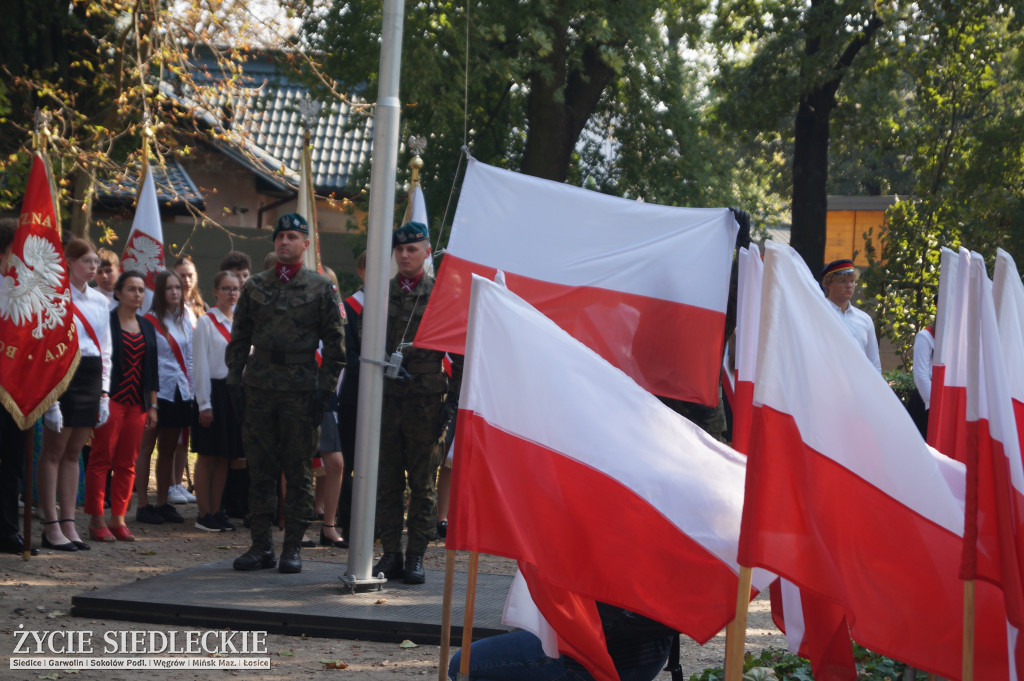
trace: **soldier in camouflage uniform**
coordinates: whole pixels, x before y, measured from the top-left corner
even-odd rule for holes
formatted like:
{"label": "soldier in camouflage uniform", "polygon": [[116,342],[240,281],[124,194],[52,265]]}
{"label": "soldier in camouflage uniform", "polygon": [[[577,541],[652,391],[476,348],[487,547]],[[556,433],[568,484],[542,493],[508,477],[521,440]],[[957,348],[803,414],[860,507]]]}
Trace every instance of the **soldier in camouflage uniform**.
{"label": "soldier in camouflage uniform", "polygon": [[[393,247],[399,272],[390,282],[386,346],[389,358],[396,349],[402,351],[404,375],[398,379],[386,379],[384,389],[378,483],[377,518],[384,554],[373,570],[373,574],[384,573],[388,579],[403,577],[406,583],[419,584],[424,582],[423,557],[428,544],[434,537],[436,521],[436,471],[440,462],[438,440],[454,417],[461,381],[462,357],[454,357],[451,385],[442,370],[443,352],[403,346],[414,338],[434,284],[434,279],[424,272],[424,264],[430,253],[427,228],[422,223],[410,222],[394,232]],[[411,493],[407,519],[408,543],[404,564],[401,543],[403,523],[403,496],[407,481]]]}
{"label": "soldier in camouflage uniform", "polygon": [[[279,481],[283,472],[287,484],[284,511],[286,522],[279,572],[301,572],[300,543],[314,512],[311,466],[319,441],[319,428],[324,410],[332,398],[345,359],[344,323],[337,291],[327,278],[302,267],[302,256],[309,244],[307,222],[293,212],[279,219],[273,234],[278,263],[275,267],[252,276],[245,284],[235,310],[232,337],[226,351],[228,389],[242,422],[243,443],[250,475],[249,503],[252,547],[233,562],[236,570],[255,570],[274,567],[275,563],[271,525],[277,512]],[[323,340],[322,364],[317,366],[316,350]]]}

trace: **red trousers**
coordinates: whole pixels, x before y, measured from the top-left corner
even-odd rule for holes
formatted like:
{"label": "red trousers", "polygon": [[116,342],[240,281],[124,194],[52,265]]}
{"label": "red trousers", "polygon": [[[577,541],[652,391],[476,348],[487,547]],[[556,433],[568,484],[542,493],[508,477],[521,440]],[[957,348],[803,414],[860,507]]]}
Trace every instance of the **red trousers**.
{"label": "red trousers", "polygon": [[145,424],[146,413],[141,405],[129,405],[110,400],[110,416],[104,425],[95,429],[85,477],[86,486],[85,511],[87,515],[100,516],[104,515],[104,500],[107,475],[109,471],[114,471],[111,483],[111,515],[124,516],[127,511],[134,484],[135,468]]}

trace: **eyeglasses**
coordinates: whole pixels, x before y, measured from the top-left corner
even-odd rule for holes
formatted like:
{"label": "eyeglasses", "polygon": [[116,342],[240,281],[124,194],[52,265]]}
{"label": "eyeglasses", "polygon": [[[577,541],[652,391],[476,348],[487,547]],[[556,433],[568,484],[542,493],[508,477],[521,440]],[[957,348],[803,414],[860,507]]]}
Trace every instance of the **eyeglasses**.
{"label": "eyeglasses", "polygon": [[241,288],[233,287],[219,287],[217,290],[221,292],[230,294],[235,293],[235,294],[240,293]]}

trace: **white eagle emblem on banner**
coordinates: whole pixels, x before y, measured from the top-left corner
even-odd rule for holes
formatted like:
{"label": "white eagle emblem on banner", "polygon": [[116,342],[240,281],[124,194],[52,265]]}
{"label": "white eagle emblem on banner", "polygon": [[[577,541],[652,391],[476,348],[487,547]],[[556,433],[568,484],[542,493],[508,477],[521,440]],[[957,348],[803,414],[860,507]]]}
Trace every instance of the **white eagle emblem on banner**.
{"label": "white eagle emblem on banner", "polygon": [[15,270],[15,277],[4,276],[0,292],[0,319],[10,318],[13,323],[20,326],[35,319],[36,326],[31,335],[37,339],[43,338],[44,330],[50,330],[63,323],[71,299],[69,288],[57,293],[62,284],[65,272],[61,256],[47,239],[39,236],[31,235],[26,238],[22,254],[24,260],[16,254],[10,255],[9,266]]}
{"label": "white eagle emblem on banner", "polygon": [[163,259],[163,248],[159,242],[147,234],[137,230],[132,236],[130,241],[126,246],[122,262],[122,271],[136,270],[146,275],[147,283],[151,283],[153,275],[165,269]]}

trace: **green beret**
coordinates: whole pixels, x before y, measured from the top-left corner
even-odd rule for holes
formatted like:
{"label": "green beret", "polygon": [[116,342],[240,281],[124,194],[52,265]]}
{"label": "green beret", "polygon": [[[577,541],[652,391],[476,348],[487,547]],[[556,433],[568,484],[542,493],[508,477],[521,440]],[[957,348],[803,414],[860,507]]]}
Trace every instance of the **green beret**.
{"label": "green beret", "polygon": [[392,249],[399,245],[415,243],[428,240],[429,236],[427,227],[423,224],[419,222],[409,222],[393,232]]}
{"label": "green beret", "polygon": [[277,234],[282,231],[297,231],[308,236],[308,224],[305,218],[299,214],[294,212],[281,216],[278,220],[272,234],[272,239],[276,239]]}

